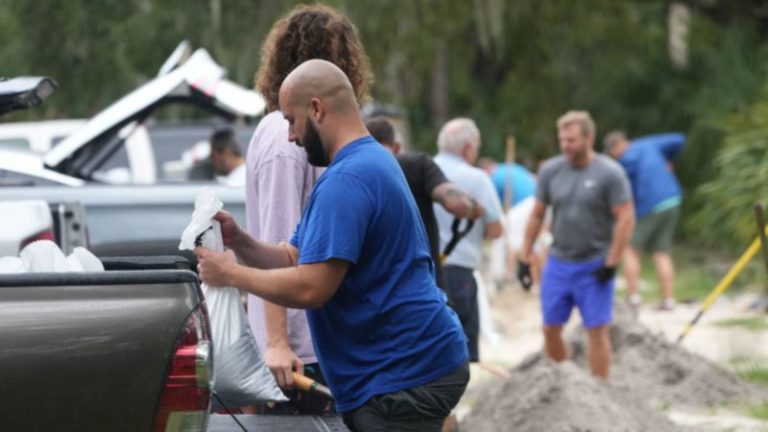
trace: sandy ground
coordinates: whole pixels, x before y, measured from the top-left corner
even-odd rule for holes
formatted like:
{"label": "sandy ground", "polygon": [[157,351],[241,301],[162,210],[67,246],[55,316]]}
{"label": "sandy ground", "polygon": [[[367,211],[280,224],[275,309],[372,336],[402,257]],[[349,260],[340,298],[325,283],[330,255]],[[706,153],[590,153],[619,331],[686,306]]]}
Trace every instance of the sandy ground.
{"label": "sandy ground", "polygon": [[[525,293],[517,284],[507,283],[499,288],[485,277],[485,286],[489,296],[494,326],[498,337],[494,343],[490,343],[488,338],[481,339],[481,353],[482,365],[472,365],[472,377],[465,397],[456,410],[460,418],[466,415],[478,401],[479,389],[499,377],[487,369],[509,370],[518,365],[526,357],[541,350],[542,340],[540,330],[541,318],[537,293]],[[724,297],[714,304],[683,342],[685,348],[727,369],[732,369],[733,359],[747,359],[751,361],[768,362],[768,332],[757,332],[738,327],[725,327],[715,324],[723,320],[755,315],[749,308],[754,300],[754,295],[743,295],[734,298]],[[712,431],[768,431],[768,423],[750,418],[728,407],[701,409],[673,406],[666,411],[668,418],[678,425],[690,426],[693,430]],[[698,304],[680,304],[672,311],[658,311],[651,305],[645,305],[639,310],[638,319],[655,333],[663,335],[668,341],[674,341],[698,311]],[[580,324],[578,313],[574,311],[569,324],[571,328]]]}

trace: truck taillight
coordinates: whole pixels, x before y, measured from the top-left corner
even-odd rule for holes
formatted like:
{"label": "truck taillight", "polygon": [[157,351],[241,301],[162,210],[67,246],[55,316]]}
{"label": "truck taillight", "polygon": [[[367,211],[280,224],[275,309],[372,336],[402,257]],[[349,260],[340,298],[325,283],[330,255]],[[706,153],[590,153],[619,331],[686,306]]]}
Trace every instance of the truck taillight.
{"label": "truck taillight", "polygon": [[154,432],[172,432],[205,431],[207,427],[212,385],[212,347],[207,313],[204,304],[191,314],[180,334],[161,394],[154,425]]}
{"label": "truck taillight", "polygon": [[25,239],[20,243],[19,250],[36,241],[45,240],[55,241],[55,235],[53,231],[49,230],[45,230],[36,234]]}

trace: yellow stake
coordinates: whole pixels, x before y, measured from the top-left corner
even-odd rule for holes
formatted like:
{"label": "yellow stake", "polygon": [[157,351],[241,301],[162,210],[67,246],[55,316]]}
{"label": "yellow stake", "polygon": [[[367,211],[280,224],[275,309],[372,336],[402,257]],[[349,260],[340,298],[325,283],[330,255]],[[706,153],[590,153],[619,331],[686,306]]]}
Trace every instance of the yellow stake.
{"label": "yellow stake", "polygon": [[699,311],[692,321],[688,324],[677,340],[678,344],[687,335],[703,314],[717,299],[721,295],[728,289],[735,279],[744,269],[756,254],[760,251],[761,244],[758,236],[752,243],[746,251],[741,256],[737,262],[733,265],[729,271],[721,280],[712,292],[708,296],[703,303]]}

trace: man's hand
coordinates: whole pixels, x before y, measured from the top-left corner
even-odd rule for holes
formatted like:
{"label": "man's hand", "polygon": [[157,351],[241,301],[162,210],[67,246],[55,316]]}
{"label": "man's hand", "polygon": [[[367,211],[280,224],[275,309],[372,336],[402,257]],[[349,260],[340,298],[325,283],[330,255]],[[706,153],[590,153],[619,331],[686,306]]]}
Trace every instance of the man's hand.
{"label": "man's hand", "polygon": [[230,248],[234,248],[234,245],[241,234],[242,230],[238,225],[231,213],[221,210],[214,217],[215,220],[219,221],[223,240],[224,246]]}
{"label": "man's hand", "polygon": [[232,286],[231,280],[232,273],[237,265],[237,260],[233,251],[229,250],[222,252],[215,252],[203,247],[196,247],[194,252],[198,258],[198,273],[201,280],[208,285],[215,287]]}
{"label": "man's hand", "polygon": [[604,284],[608,282],[614,278],[616,271],[616,267],[612,266],[604,265],[592,273],[600,284]]}
{"label": "man's hand", "polygon": [[530,265],[525,261],[519,260],[518,263],[517,275],[518,279],[522,286],[525,291],[530,291],[531,286],[533,285],[533,281],[530,269]]}
{"label": "man's hand", "polygon": [[303,375],[303,363],[288,346],[282,346],[272,347],[268,346],[264,353],[264,359],[266,364],[274,376],[280,388],[289,389],[293,388],[294,383],[293,381],[292,372],[297,372]]}

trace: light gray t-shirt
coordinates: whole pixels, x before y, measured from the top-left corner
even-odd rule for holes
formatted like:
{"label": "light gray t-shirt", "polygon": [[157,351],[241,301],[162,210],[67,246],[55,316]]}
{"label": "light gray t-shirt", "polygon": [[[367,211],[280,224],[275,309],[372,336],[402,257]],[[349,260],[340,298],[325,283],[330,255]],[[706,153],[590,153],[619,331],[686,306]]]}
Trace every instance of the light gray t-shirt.
{"label": "light gray t-shirt", "polygon": [[554,239],[551,249],[551,254],[561,260],[572,262],[585,262],[604,257],[610,248],[614,223],[612,208],[632,199],[629,181],[622,167],[612,159],[597,153],[587,166],[578,168],[571,166],[563,154],[545,162],[540,169],[537,192],[537,199],[552,207],[553,215],[551,230]]}
{"label": "light gray t-shirt", "polygon": [[[473,269],[479,269],[482,256],[482,245],[486,224],[498,221],[503,217],[503,210],[497,193],[489,176],[481,170],[472,166],[456,155],[441,152],[434,157],[434,161],[440,168],[447,179],[467,193],[483,206],[485,210],[484,216],[475,221],[473,228],[458,243],[446,260],[444,265],[453,265]],[[439,229],[440,241],[440,251],[442,252],[452,237],[451,226],[455,217],[438,204],[434,204],[434,210]],[[462,227],[466,224],[464,220]]]}

